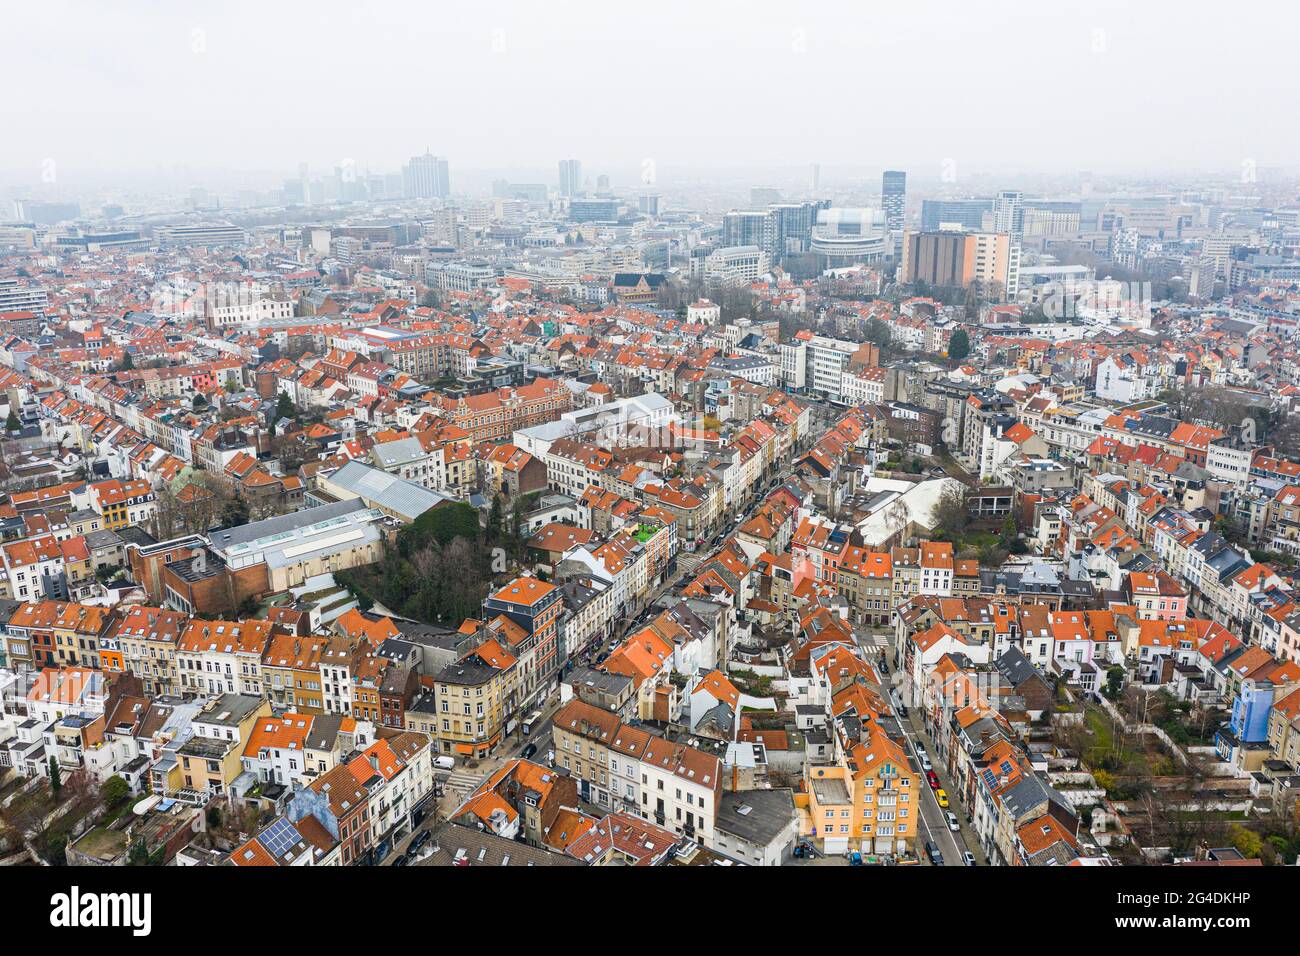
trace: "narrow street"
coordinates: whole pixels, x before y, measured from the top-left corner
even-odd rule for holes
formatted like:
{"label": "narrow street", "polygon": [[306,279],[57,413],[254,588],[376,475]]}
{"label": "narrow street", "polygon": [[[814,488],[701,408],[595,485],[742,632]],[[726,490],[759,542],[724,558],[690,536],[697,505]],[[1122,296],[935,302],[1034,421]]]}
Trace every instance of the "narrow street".
{"label": "narrow street", "polygon": [[[937,843],[946,866],[964,866],[963,854],[970,850],[982,864],[977,840],[965,821],[965,811],[945,770],[934,758],[934,746],[927,740],[913,708],[907,718],[900,718],[900,724],[915,753],[918,740],[925,744],[935,773],[948,798],[949,807],[945,809],[939,806],[936,790],[926,780],[921,808],[922,824],[926,840]],[[961,828],[958,832],[951,830],[947,818],[949,811],[955,815]],[[917,758],[917,767],[923,778],[927,777]],[[922,845],[920,854],[928,865],[929,861]]]}
{"label": "narrow street", "polygon": [[456,810],[486,777],[500,769],[508,761],[522,756],[523,750],[533,746],[529,759],[541,764],[546,764],[548,752],[553,748],[553,718],[560,705],[558,690],[548,698],[543,711],[543,718],[527,737],[518,731],[508,736],[496,753],[475,765],[459,764],[452,770],[435,769],[434,776],[442,790],[442,796],[435,801],[426,817],[413,833],[398,843],[380,865],[391,865],[404,854],[421,831],[432,829]]}
{"label": "narrow street", "polygon": [[[924,845],[929,841],[937,844],[946,866],[964,866],[963,854],[970,849],[979,864],[984,864],[978,840],[966,820],[966,809],[961,803],[946,771],[937,759],[936,749],[926,733],[916,708],[910,708],[906,718],[894,708],[899,725],[907,740],[914,769],[923,779],[923,792],[920,798],[920,818],[917,851],[919,857],[927,865],[931,864]],[[854,629],[855,639],[868,660],[888,667],[890,635],[889,629],[859,626]],[[934,771],[949,801],[949,808],[939,807],[936,790],[930,785],[917,750],[918,742],[924,745]],[[892,690],[902,688],[902,676],[896,667],[890,667],[888,675],[881,674],[884,685]],[[957,816],[960,831],[951,830],[947,818],[948,810]]]}

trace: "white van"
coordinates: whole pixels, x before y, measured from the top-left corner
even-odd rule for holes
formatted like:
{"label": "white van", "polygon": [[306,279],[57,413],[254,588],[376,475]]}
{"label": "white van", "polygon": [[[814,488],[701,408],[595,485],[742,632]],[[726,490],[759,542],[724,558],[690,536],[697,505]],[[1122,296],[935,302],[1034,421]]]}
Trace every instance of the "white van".
{"label": "white van", "polygon": [[433,761],[433,764],[436,769],[451,770],[455,768],[455,761],[452,756],[436,756]]}

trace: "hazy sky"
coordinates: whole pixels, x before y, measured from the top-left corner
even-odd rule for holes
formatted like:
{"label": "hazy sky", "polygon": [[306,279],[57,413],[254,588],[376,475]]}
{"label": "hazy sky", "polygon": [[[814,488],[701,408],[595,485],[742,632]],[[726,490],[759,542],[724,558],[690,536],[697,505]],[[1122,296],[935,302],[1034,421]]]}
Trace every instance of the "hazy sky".
{"label": "hazy sky", "polygon": [[924,0],[786,2],[706,0],[467,2],[138,2],[58,3],[7,3],[0,14],[8,89],[0,99],[0,171],[7,181],[38,181],[47,160],[69,175],[175,168],[289,172],[302,160],[324,170],[348,158],[375,171],[389,171],[426,146],[458,168],[553,168],[559,157],[579,156],[588,172],[602,166],[635,169],[648,157],[663,167],[823,163],[905,168],[918,178],[940,175],[941,167],[1057,171],[1149,171],[1296,165],[1300,143],[1294,45],[1300,23],[1296,4],[1161,3],[931,2]]}

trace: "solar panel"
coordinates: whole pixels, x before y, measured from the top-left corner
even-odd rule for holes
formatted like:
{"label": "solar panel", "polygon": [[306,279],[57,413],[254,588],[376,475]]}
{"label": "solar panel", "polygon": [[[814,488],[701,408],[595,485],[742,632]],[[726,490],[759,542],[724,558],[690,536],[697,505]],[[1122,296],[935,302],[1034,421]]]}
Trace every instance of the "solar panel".
{"label": "solar panel", "polygon": [[278,859],[282,858],[303,839],[292,822],[287,818],[281,817],[268,826],[258,839],[271,855]]}

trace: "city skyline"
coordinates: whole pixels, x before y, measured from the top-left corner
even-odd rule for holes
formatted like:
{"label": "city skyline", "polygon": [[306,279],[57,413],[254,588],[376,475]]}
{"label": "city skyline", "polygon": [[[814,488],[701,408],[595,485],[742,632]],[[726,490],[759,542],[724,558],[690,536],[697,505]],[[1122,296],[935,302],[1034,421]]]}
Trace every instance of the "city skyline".
{"label": "city skyline", "polygon": [[[1084,5],[1048,17],[1029,4],[988,12],[948,3],[923,4],[921,12],[818,7],[806,10],[770,3],[747,6],[743,17],[678,3],[615,17],[590,3],[571,4],[562,18],[517,3],[490,5],[450,19],[406,3],[365,12],[328,4],[310,20],[291,7],[167,8],[124,33],[120,22],[93,6],[73,3],[11,10],[15,35],[41,36],[57,29],[65,57],[58,72],[45,70],[30,45],[15,49],[10,68],[42,77],[33,96],[10,98],[0,117],[17,135],[0,164],[6,182],[39,181],[49,162],[66,171],[136,172],[180,165],[235,169],[366,163],[373,168],[396,168],[423,143],[465,169],[499,165],[499,143],[510,142],[512,156],[551,169],[564,156],[581,156],[588,170],[599,166],[781,164],[877,164],[907,170],[1011,169],[1181,172],[1291,166],[1300,142],[1295,128],[1247,107],[1259,88],[1290,89],[1282,66],[1286,29],[1241,34],[1246,24],[1231,20],[1197,31],[1196,5],[1127,7],[1112,2]],[[557,87],[593,80],[580,94],[586,121],[554,124],[547,110],[530,110],[524,91],[545,86],[552,76]],[[1213,55],[1222,67],[1212,100],[1188,97],[1164,76],[1169,62]],[[717,110],[705,90],[729,88],[751,70],[755,110]],[[618,75],[629,36],[669,69]],[[371,54],[392,60],[393,75],[347,71],[334,64]],[[435,96],[440,76],[473,76],[477,96]],[[781,119],[754,123],[754,115],[779,116],[800,112],[799,136],[781,136]],[[283,44],[313,52],[321,67],[301,73]],[[643,122],[623,125],[614,118],[633,102]],[[424,58],[432,48],[441,58],[431,72]],[[1205,108],[1233,103],[1206,122]],[[967,70],[981,99],[968,100]],[[1123,108],[1141,88],[1141,109]],[[243,29],[254,18],[264,29]]]}
{"label": "city skyline", "polygon": [[[412,894],[474,866],[510,878],[511,907],[568,929],[584,869],[611,886],[625,867],[706,881],[820,882],[807,868],[873,867],[843,878],[935,906],[925,884],[1009,889],[1011,925],[1032,942],[1134,929],[1234,930],[1287,921],[1288,871],[1300,865],[1300,139],[1290,58],[1300,11],[1147,0],[956,2],[483,0],[478,5],[51,1],[2,13],[9,82],[0,110],[0,864],[19,881],[0,909],[23,928],[110,930],[171,944],[223,923],[212,904],[248,898],[247,867],[287,868],[267,917],[226,918],[238,942],[333,909],[330,942],[363,936],[370,950]],[[440,892],[412,926],[419,940],[482,908]],[[1102,869],[1067,912],[1049,888],[1079,868]],[[607,907],[577,927],[621,940],[632,920]],[[903,919],[884,939],[937,945],[928,922]]]}

